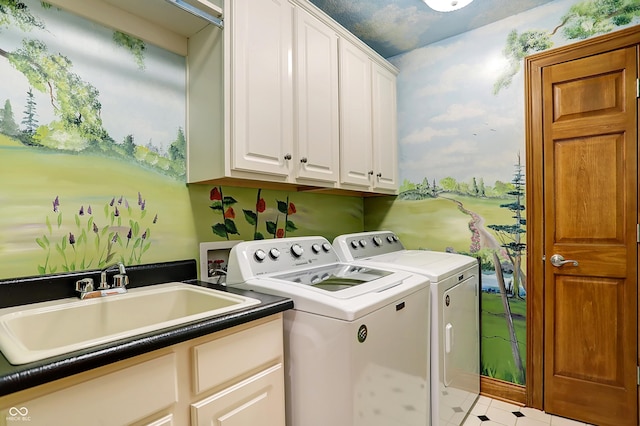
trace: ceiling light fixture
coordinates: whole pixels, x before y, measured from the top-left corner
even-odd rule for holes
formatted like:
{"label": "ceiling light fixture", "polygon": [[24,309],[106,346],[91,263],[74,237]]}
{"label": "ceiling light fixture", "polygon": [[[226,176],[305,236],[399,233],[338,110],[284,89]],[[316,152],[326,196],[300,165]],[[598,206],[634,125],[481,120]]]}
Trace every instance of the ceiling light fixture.
{"label": "ceiling light fixture", "polygon": [[448,12],[460,9],[470,4],[474,0],[423,0],[429,7],[436,11],[443,12]]}

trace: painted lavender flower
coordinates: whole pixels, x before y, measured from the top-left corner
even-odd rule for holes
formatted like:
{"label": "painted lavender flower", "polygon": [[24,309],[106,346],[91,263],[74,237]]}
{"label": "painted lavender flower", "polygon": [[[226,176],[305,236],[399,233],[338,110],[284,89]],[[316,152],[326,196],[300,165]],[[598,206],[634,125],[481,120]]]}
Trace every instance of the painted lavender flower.
{"label": "painted lavender flower", "polygon": [[94,214],[91,204],[86,203],[74,206],[72,214],[63,219],[60,197],[56,196],[52,202],[52,211],[46,217],[45,222],[47,230],[42,236],[36,238],[36,242],[45,252],[45,259],[43,264],[38,265],[38,274],[54,273],[60,270],[64,271],[85,270],[91,268],[100,268],[117,260],[127,264],[140,264],[143,255],[151,246],[151,227],[158,222],[158,213],[154,214],[152,220],[144,218],[148,212],[146,202],[139,191],[137,192],[138,205],[129,203],[126,193],[108,198],[104,205],[103,216]]}

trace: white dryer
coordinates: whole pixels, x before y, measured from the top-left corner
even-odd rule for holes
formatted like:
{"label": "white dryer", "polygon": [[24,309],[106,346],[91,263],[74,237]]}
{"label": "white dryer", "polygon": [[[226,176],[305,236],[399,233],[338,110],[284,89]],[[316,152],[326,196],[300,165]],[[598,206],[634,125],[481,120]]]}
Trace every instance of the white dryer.
{"label": "white dryer", "polygon": [[475,258],[457,254],[423,250],[407,250],[395,234],[387,230],[343,235],[334,238],[333,246],[344,261],[357,265],[368,265],[374,267],[390,267],[424,275],[431,281],[431,399],[432,426],[457,426],[462,424],[478,397],[480,388],[479,273],[479,265]]}
{"label": "white dryer", "polygon": [[292,298],[295,308],[284,313],[286,416],[288,426],[424,426],[430,423],[429,349],[430,289],[428,278],[421,275],[384,267],[358,266],[342,262],[329,242],[324,237],[302,237],[242,242],[231,248],[226,285]]}

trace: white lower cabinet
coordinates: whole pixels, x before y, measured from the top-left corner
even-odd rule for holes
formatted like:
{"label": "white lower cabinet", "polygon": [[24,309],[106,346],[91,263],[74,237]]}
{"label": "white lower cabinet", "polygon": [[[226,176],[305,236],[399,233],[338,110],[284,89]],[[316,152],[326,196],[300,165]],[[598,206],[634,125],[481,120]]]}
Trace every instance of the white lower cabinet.
{"label": "white lower cabinet", "polygon": [[144,426],[176,426],[178,425],[174,422],[174,418],[173,414],[168,414],[170,415],[161,416],[163,417],[150,422],[146,422],[145,421]]}
{"label": "white lower cabinet", "polygon": [[282,364],[278,364],[196,403],[192,404],[191,426],[208,426],[212,425],[227,426],[244,426],[249,425],[276,426],[284,424],[284,414],[280,408],[284,405],[283,369]]}
{"label": "white lower cabinet", "polygon": [[225,426],[257,424],[279,426],[285,425],[282,313],[268,317],[192,340],[12,394],[0,398],[0,424],[16,424],[23,421],[33,425],[63,424],[69,426],[106,425],[166,426],[215,424]]}

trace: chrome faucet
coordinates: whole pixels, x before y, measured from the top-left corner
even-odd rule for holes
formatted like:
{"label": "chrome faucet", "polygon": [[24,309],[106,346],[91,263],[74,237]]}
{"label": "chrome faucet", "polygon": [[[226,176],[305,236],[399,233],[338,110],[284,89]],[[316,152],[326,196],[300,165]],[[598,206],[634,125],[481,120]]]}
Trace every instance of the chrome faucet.
{"label": "chrome faucet", "polygon": [[[101,297],[117,294],[123,294],[127,292],[126,287],[129,283],[124,264],[121,261],[104,267],[100,272],[100,282],[98,287],[94,289],[94,282],[92,278],[84,278],[75,282],[75,289],[79,294],[79,298],[83,299]],[[118,273],[113,276],[113,283],[110,285],[107,281],[107,272],[117,266],[118,268]]]}

